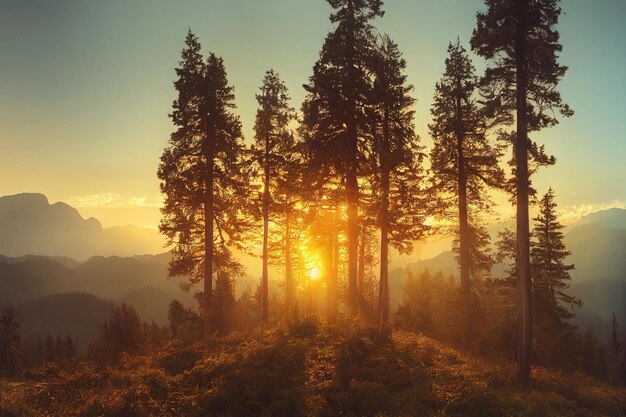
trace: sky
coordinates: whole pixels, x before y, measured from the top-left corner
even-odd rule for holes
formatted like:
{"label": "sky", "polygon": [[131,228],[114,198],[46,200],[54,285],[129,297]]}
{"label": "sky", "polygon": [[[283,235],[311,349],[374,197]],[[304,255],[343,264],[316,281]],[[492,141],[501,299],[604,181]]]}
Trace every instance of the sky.
{"label": "sky", "polygon": [[[168,117],[175,94],[172,84],[188,27],[199,36],[205,54],[212,52],[223,57],[235,95],[247,142],[251,140],[258,88],[267,68],[276,69],[289,87],[293,106],[298,109],[304,97],[303,83],[307,81],[326,34],[333,28],[329,21],[330,7],[324,0],[56,0],[0,0],[0,196],[30,191],[46,194],[51,202],[65,201],[77,208],[84,217],[95,216],[106,226],[130,224],[155,228],[158,223],[160,195],[156,174],[159,158],[174,127]],[[584,213],[614,206],[623,207],[626,199],[626,84],[623,79],[626,66],[626,3],[622,0],[562,0],[564,14],[558,27],[564,49],[560,61],[571,68],[559,87],[565,101],[577,112],[574,117],[533,137],[557,157],[557,165],[542,169],[532,180],[542,194],[552,185],[563,212],[573,219]],[[429,149],[432,143],[428,136],[429,111],[435,83],[441,76],[448,43],[458,37],[466,47],[475,24],[475,13],[484,8],[482,0],[386,0],[384,17],[373,22],[379,30],[394,37],[407,60],[409,81],[415,86],[416,129]],[[471,55],[479,71],[486,66],[481,58]]]}

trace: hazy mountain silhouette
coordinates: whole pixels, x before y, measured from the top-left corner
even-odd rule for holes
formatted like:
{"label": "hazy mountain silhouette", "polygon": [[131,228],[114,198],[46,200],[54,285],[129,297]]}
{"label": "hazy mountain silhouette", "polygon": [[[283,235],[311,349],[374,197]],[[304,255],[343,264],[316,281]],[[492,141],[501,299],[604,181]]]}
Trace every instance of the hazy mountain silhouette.
{"label": "hazy mountain silhouette", "polygon": [[165,323],[169,303],[174,299],[178,299],[190,305],[195,305],[192,293],[186,293],[180,289],[180,284],[184,279],[167,279],[167,262],[168,254],[163,255],[132,257],[94,257],[85,262],[72,267],[63,265],[51,258],[34,256],[19,258],[5,258],[0,261],[0,306],[28,302],[36,298],[60,293],[75,292],[88,293],[103,299],[107,299],[119,302],[126,301],[137,309],[143,320],[156,321],[161,324]]}
{"label": "hazy mountain silhouette", "polygon": [[38,298],[15,306],[20,329],[29,346],[33,347],[37,346],[37,336],[44,336],[48,333],[52,335],[60,334],[64,337],[68,334],[78,338],[80,350],[86,349],[88,343],[98,337],[103,322],[111,317],[115,307],[114,303],[89,294],[79,293],[67,293],[65,294],[56,294]]}
{"label": "hazy mountain silhouette", "polygon": [[131,226],[118,226],[104,229],[96,218],[83,219],[76,209],[62,202],[50,204],[44,194],[26,193],[15,195],[0,197],[0,253],[9,256],[37,255],[56,256],[64,256],[82,260],[95,255],[112,255],[125,256],[146,253],[158,253],[163,251],[163,237],[155,230]]}
{"label": "hazy mountain silhouette", "polygon": [[574,227],[592,223],[590,224],[618,229],[626,229],[626,210],[621,208],[613,208],[605,210],[601,210],[587,215],[583,217],[573,225]]}

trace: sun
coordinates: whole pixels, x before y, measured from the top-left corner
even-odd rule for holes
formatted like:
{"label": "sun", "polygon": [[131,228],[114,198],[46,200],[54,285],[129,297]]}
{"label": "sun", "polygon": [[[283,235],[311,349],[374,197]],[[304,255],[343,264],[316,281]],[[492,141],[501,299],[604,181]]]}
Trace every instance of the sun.
{"label": "sun", "polygon": [[319,278],[320,276],[320,272],[318,268],[317,267],[313,267],[309,272],[310,278],[314,280]]}

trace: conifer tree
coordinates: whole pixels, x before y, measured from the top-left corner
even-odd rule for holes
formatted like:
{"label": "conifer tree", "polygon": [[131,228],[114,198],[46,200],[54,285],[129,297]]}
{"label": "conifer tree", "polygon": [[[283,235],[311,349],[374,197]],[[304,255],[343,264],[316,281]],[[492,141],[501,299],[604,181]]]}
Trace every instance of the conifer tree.
{"label": "conifer tree", "polygon": [[45,350],[44,339],[40,334],[37,338],[36,359],[37,366],[38,365],[43,365],[45,358]]}
{"label": "conifer tree", "polygon": [[608,381],[610,384],[617,385],[619,381],[619,370],[620,360],[623,353],[623,347],[618,330],[619,324],[615,315],[613,312],[611,323],[608,350]]}
{"label": "conifer tree", "polygon": [[422,166],[422,154],[418,136],[414,132],[414,112],[412,108],[415,100],[411,96],[412,86],[407,83],[406,64],[397,46],[389,36],[383,34],[377,43],[373,61],[374,82],[371,97],[372,152],[374,156],[373,165],[374,179],[372,189],[381,191],[375,192],[374,203],[377,208],[377,224],[380,229],[380,269],[378,314],[380,328],[388,326],[389,316],[389,287],[388,282],[389,244],[402,253],[410,253],[412,249],[412,242],[420,238],[426,229],[424,223],[427,213],[421,192],[424,187],[424,176]]}
{"label": "conifer tree", "polygon": [[513,189],[515,197],[517,228],[516,233],[518,257],[517,264],[519,303],[519,329],[517,358],[518,364],[518,381],[523,385],[529,384],[530,376],[530,358],[532,334],[531,321],[532,311],[531,296],[529,224],[530,169],[529,161],[538,165],[554,163],[554,158],[546,155],[543,148],[530,140],[528,133],[558,124],[555,113],[560,112],[564,117],[574,114],[563,101],[556,87],[568,68],[560,65],[557,60],[561,47],[558,33],[555,29],[561,10],[558,6],[558,0],[484,0],[488,11],[477,13],[477,26],[471,39],[472,49],[479,55],[490,61],[492,65],[487,68],[483,81],[484,91],[490,113],[504,115],[511,123],[515,114],[516,127],[514,133],[506,136],[513,145],[513,171],[515,182]]}
{"label": "conifer tree", "polygon": [[276,227],[269,245],[269,255],[274,265],[283,265],[285,280],[285,311],[287,320],[291,320],[297,311],[296,294],[296,272],[302,265],[302,260],[298,249],[303,229],[303,207],[301,195],[302,191],[302,171],[301,166],[302,162],[301,143],[297,141],[294,135],[290,134],[282,136],[277,150],[280,155],[280,161],[275,177],[276,182],[274,188],[272,203],[274,207],[274,215],[273,222]]}
{"label": "conifer tree", "polygon": [[177,128],[171,136],[168,147],[164,150],[157,175],[161,181],[161,190],[165,197],[160,228],[173,248],[169,272],[173,276],[190,276],[191,283],[204,282],[203,303],[204,333],[207,337],[212,330],[211,320],[215,319],[212,305],[214,273],[218,271],[232,277],[241,273],[241,265],[233,258],[230,247],[243,247],[246,231],[252,226],[247,212],[249,164],[245,163],[240,120],[233,112],[235,106],[233,88],[228,83],[222,59],[211,53],[205,62],[202,57],[198,38],[190,31],[187,35],[179,67],[176,71],[179,78],[174,84],[179,96],[173,103],[172,121]]}
{"label": "conifer tree", "polygon": [[65,346],[65,341],[61,335],[60,334],[56,334],[55,338],[54,353],[55,359],[58,364],[62,364],[65,359],[65,353],[66,355]]}
{"label": "conifer tree", "polygon": [[357,308],[357,279],[359,216],[359,166],[364,160],[362,148],[365,136],[365,118],[364,109],[367,104],[368,92],[371,88],[368,76],[369,66],[369,53],[374,42],[373,31],[370,21],[376,17],[383,15],[381,0],[327,0],[334,10],[331,16],[331,22],[337,24],[334,31],[327,35],[320,56],[313,69],[313,74],[305,88],[308,94],[303,105],[303,122],[309,134],[304,138],[311,157],[310,163],[316,171],[323,167],[330,173],[340,178],[344,186],[347,206],[348,284],[348,308],[353,315]]}
{"label": "conifer tree", "polygon": [[268,70],[265,75],[262,86],[260,87],[261,93],[256,96],[259,107],[256,114],[255,131],[255,141],[253,145],[253,160],[262,172],[263,185],[262,193],[263,242],[261,295],[262,309],[261,320],[265,322],[269,321],[269,291],[268,276],[270,220],[278,214],[273,200],[273,195],[278,181],[288,175],[293,168],[293,155],[295,142],[287,125],[294,116],[293,111],[288,105],[289,97],[287,87],[274,70]]}
{"label": "conifer tree", "polygon": [[21,367],[23,358],[22,355],[22,343],[17,320],[17,312],[10,306],[5,308],[0,319],[0,369],[5,370],[11,373],[15,372]]}
{"label": "conifer tree", "polygon": [[457,237],[461,284],[461,310],[463,342],[465,349],[469,348],[472,334],[471,300],[471,275],[475,278],[483,270],[491,268],[491,261],[486,252],[489,241],[485,228],[480,224],[479,213],[489,210],[490,201],[486,193],[488,187],[499,187],[504,179],[504,174],[498,165],[499,152],[487,139],[487,122],[482,108],[478,105],[475,95],[478,85],[478,81],[472,63],[458,40],[455,44],[449,43],[443,78],[436,84],[434,100],[431,110],[434,122],[428,126],[435,143],[431,154],[431,164],[434,175],[433,184],[443,203],[442,211],[452,217],[454,211],[459,221],[452,233]]}
{"label": "conifer tree", "polygon": [[581,300],[566,293],[571,279],[570,272],[575,266],[566,264],[565,260],[570,254],[563,241],[562,227],[557,218],[557,208],[554,191],[550,188],[539,203],[539,214],[534,218],[535,226],[532,233],[531,248],[532,283],[533,293],[533,320],[535,325],[539,326],[550,325],[567,326],[567,321],[575,315],[565,307],[582,305]]}
{"label": "conifer tree", "polygon": [[65,359],[70,360],[75,359],[77,355],[77,349],[76,340],[69,335],[68,333],[65,339]]}
{"label": "conifer tree", "polygon": [[53,362],[54,360],[54,340],[51,334],[47,333],[45,339],[45,352],[44,356],[45,362]]}

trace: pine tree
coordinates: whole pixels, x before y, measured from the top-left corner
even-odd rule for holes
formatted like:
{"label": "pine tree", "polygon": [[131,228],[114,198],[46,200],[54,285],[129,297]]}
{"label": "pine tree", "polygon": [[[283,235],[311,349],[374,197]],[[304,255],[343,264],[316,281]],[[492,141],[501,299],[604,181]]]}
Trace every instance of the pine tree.
{"label": "pine tree", "polygon": [[45,362],[53,362],[54,360],[54,339],[51,334],[47,333],[45,339],[45,352],[44,356]]}
{"label": "pine tree", "polygon": [[10,306],[5,308],[0,319],[0,369],[8,371],[10,373],[17,371],[22,365],[23,358],[22,355],[22,343],[17,320],[17,312]]}
{"label": "pine tree", "polygon": [[345,187],[347,208],[348,284],[348,306],[351,313],[355,314],[357,307],[357,281],[359,210],[359,166],[363,161],[363,151],[362,147],[365,136],[365,115],[363,110],[367,103],[367,96],[371,86],[368,78],[369,54],[373,44],[373,29],[369,22],[376,17],[383,15],[381,0],[327,0],[334,10],[331,16],[331,22],[337,24],[335,30],[327,35],[320,56],[313,69],[313,74],[305,88],[308,94],[303,105],[303,122],[308,133],[305,139],[314,171],[326,171],[340,178]]}
{"label": "pine tree", "polygon": [[375,80],[373,85],[370,122],[373,141],[372,145],[374,158],[373,165],[374,179],[372,189],[381,191],[375,194],[374,203],[377,208],[377,224],[380,229],[380,269],[378,314],[381,329],[388,326],[389,312],[389,287],[388,282],[389,244],[402,253],[411,253],[412,243],[423,235],[426,228],[424,221],[427,215],[421,190],[424,186],[424,175],[422,167],[422,148],[419,143],[419,138],[414,132],[414,112],[412,108],[415,101],[411,96],[412,86],[407,83],[406,64],[396,43],[388,36],[383,35],[377,43],[372,66]]}
{"label": "pine tree", "polygon": [[275,176],[276,182],[272,202],[274,206],[274,217],[273,222],[276,228],[269,245],[269,255],[274,265],[283,265],[285,278],[285,300],[286,306],[285,311],[287,320],[291,320],[297,311],[296,298],[296,271],[302,264],[302,258],[299,253],[298,246],[301,241],[301,234],[303,230],[303,208],[301,195],[302,191],[302,173],[301,166],[302,162],[301,143],[297,141],[293,133],[282,137],[278,148],[280,156],[280,167]]}
{"label": "pine tree", "polygon": [[262,172],[263,185],[262,192],[263,241],[261,295],[262,307],[261,320],[265,322],[269,321],[269,287],[268,280],[270,217],[274,217],[278,208],[273,203],[273,195],[279,179],[284,177],[292,167],[289,163],[293,161],[293,154],[295,142],[287,124],[294,118],[293,110],[288,105],[289,97],[287,87],[276,72],[269,70],[265,75],[262,86],[260,87],[261,93],[256,96],[259,107],[256,114],[255,131],[255,141],[253,145],[253,160],[259,167]]}
{"label": "pine tree", "polygon": [[619,370],[620,360],[623,353],[623,347],[618,330],[619,324],[615,315],[613,312],[611,323],[608,350],[608,382],[613,385],[617,385],[619,382]]}
{"label": "pine tree", "polygon": [[70,334],[67,334],[65,340],[65,359],[70,360],[70,361],[76,358],[77,356],[77,350],[76,339],[72,338]]}
{"label": "pine tree", "polygon": [[65,342],[65,341],[60,334],[55,335],[54,355],[55,359],[58,364],[62,364],[64,362],[66,353]]}
{"label": "pine tree", "polygon": [[37,365],[43,365],[45,358],[45,350],[44,339],[40,334],[37,338],[37,340],[36,361]]}
{"label": "pine tree", "polygon": [[139,316],[133,307],[125,303],[121,303],[115,310],[112,318],[105,323],[101,340],[102,345],[107,349],[107,354],[111,360],[121,352],[135,353],[139,352],[142,346],[142,324]]}
{"label": "pine tree", "polygon": [[597,371],[598,357],[598,342],[596,337],[591,327],[590,326],[584,335],[583,346],[583,368],[587,374],[598,377]]}
{"label": "pine tree", "polygon": [[571,279],[570,272],[575,266],[566,264],[565,260],[570,254],[563,241],[562,227],[557,218],[555,195],[551,187],[539,203],[540,207],[538,216],[534,218],[535,226],[532,233],[531,248],[531,263],[533,290],[533,321],[536,326],[555,325],[562,327],[567,325],[566,321],[575,315],[564,306],[581,306],[582,302],[577,298],[566,293]]}
{"label": "pine tree", "polygon": [[177,337],[179,327],[183,325],[185,320],[185,310],[183,304],[178,300],[174,300],[169,304],[168,313],[168,320],[170,324],[170,333],[172,337]]}
{"label": "pine tree", "polygon": [[532,332],[531,279],[530,275],[529,210],[530,180],[529,160],[539,164],[554,164],[554,158],[546,156],[543,149],[529,139],[528,133],[558,124],[555,113],[560,112],[564,117],[574,114],[564,102],[556,88],[568,68],[557,63],[557,56],[561,49],[558,32],[554,28],[561,11],[556,0],[484,0],[488,11],[477,13],[477,25],[471,40],[473,50],[479,55],[491,61],[493,65],[487,68],[483,81],[483,92],[488,102],[489,111],[503,116],[511,123],[515,114],[516,128],[514,134],[507,135],[513,146],[513,156],[515,185],[514,189],[517,225],[517,264],[519,300],[518,381],[523,385],[528,385],[530,378],[530,359]]}
{"label": "pine tree", "polygon": [[211,321],[214,316],[212,308],[213,276],[216,271],[233,276],[240,274],[241,266],[232,256],[229,247],[242,247],[245,240],[244,234],[251,227],[247,212],[249,164],[245,164],[240,121],[231,110],[235,107],[233,89],[228,83],[222,59],[211,53],[204,63],[200,50],[200,44],[196,36],[190,31],[187,35],[185,48],[182,52],[180,67],[176,69],[178,79],[174,84],[179,96],[173,103],[172,121],[178,129],[171,135],[169,146],[164,150],[158,172],[162,192],[165,196],[160,229],[174,247],[169,272],[173,276],[189,276],[192,284],[204,281],[203,306],[205,336],[209,335],[212,329]]}
{"label": "pine tree", "polygon": [[458,241],[458,247],[461,284],[461,311],[464,347],[469,349],[472,337],[471,297],[472,287],[470,274],[476,279],[482,270],[489,270],[492,262],[486,252],[489,242],[488,234],[480,222],[479,213],[487,211],[490,206],[490,201],[486,193],[488,187],[499,187],[504,179],[504,172],[498,167],[499,150],[490,144],[487,138],[487,121],[482,108],[478,105],[475,95],[478,85],[478,81],[472,63],[458,40],[455,44],[449,43],[443,78],[436,84],[434,100],[431,110],[434,122],[428,126],[435,143],[431,154],[431,165],[434,173],[433,186],[441,198],[443,212],[450,216],[456,211],[458,222],[453,233]]}

